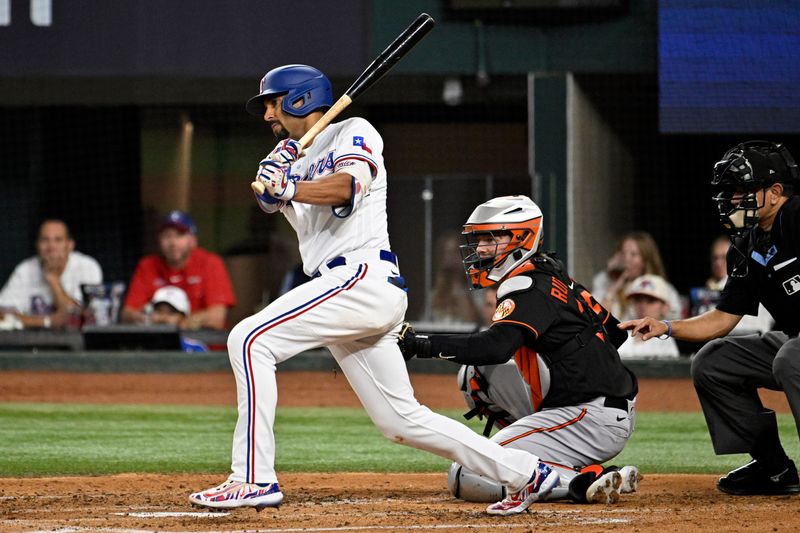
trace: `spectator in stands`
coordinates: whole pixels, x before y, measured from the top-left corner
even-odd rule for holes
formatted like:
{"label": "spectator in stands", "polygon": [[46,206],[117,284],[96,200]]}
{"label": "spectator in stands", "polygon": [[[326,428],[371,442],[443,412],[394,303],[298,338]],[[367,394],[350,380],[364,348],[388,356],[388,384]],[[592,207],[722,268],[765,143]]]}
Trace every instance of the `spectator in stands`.
{"label": "spectator in stands", "polygon": [[[650,274],[646,274],[635,279],[626,290],[626,297],[636,319],[648,316],[655,317],[660,320],[666,318],[669,310],[669,303],[670,293],[668,284],[662,277]],[[680,355],[678,346],[673,338],[658,338],[645,342],[641,340],[641,336],[628,338],[617,351],[622,359],[643,357],[654,358],[675,358]]]}
{"label": "spectator in stands", "polygon": [[150,304],[151,308],[149,312],[149,323],[172,325],[178,327],[182,327],[185,320],[190,314],[191,308],[188,297],[184,291],[178,287],[167,285],[156,290]]}
{"label": "spectator in stands", "polygon": [[[190,315],[191,308],[188,297],[184,291],[178,287],[172,286],[163,286],[156,291],[150,303],[152,308],[149,317],[150,324],[165,324],[183,328],[187,319]],[[203,342],[180,335],[183,350],[189,352],[204,352],[209,350]]]}
{"label": "spectator in stands", "polygon": [[197,229],[191,217],[182,211],[172,211],[162,222],[159,232],[160,254],[149,255],[141,259],[132,278],[122,312],[122,322],[145,323],[144,306],[151,300],[157,289],[169,285],[180,287],[187,295],[193,312],[181,323],[185,329],[209,328],[225,329],[228,309],[235,305],[235,298],[227,269],[219,256],[199,247],[197,243]]}
{"label": "spectator in stands", "polygon": [[719,235],[712,243],[710,253],[710,276],[707,280],[705,285],[708,289],[720,291],[723,289],[728,277],[726,256],[731,243],[729,237],[724,235]]}
{"label": "spectator in stands", "polygon": [[37,255],[24,260],[18,265],[0,292],[0,308],[15,316],[24,328],[62,328],[72,325],[69,320],[73,316],[79,320],[82,298],[81,284],[97,284],[102,282],[102,269],[96,260],[75,250],[75,242],[66,223],[57,219],[48,219],[41,224],[36,243]]}
{"label": "spectator in stands", "polygon": [[439,261],[435,275],[432,297],[432,317],[433,322],[477,324],[481,323],[481,315],[473,291],[468,291],[464,278],[464,270],[459,246],[460,242],[458,233],[441,238],[436,249],[438,253],[434,255]]}
{"label": "spectator in stands", "polygon": [[[645,274],[653,274],[667,280],[663,263],[657,244],[649,233],[641,231],[634,231],[626,234],[618,241],[613,254],[608,261],[606,270],[595,275],[592,286],[592,293],[600,302],[620,320],[633,319],[633,308],[629,305],[625,294],[627,289],[636,278]],[[674,319],[682,316],[682,304],[677,290],[667,282],[669,310],[667,318]]]}

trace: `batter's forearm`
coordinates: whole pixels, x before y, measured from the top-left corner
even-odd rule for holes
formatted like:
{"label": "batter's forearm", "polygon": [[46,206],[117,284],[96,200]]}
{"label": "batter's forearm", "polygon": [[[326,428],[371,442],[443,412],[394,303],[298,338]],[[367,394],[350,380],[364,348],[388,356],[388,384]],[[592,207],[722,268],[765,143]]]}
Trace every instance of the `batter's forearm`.
{"label": "batter's forearm", "polygon": [[349,174],[342,172],[314,180],[297,182],[297,189],[294,197],[291,201],[316,205],[331,206],[344,206],[349,204],[352,197],[353,181],[353,177]]}

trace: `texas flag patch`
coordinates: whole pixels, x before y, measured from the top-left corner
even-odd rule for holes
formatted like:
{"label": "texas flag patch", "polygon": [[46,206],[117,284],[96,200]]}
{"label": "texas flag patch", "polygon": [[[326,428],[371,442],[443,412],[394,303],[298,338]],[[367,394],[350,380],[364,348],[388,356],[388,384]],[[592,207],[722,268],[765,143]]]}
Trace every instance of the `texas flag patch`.
{"label": "texas flag patch", "polygon": [[354,136],[353,139],[353,146],[357,146],[362,148],[364,150],[370,154],[372,154],[372,150],[368,147],[362,136]]}

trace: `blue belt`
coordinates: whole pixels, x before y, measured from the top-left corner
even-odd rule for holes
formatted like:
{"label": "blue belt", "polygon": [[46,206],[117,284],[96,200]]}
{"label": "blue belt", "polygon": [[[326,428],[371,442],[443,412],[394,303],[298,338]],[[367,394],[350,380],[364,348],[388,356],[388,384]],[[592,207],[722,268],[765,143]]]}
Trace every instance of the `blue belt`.
{"label": "blue belt", "polygon": [[[397,267],[397,256],[393,252],[385,250],[380,250],[379,255],[380,259],[391,263]],[[343,256],[339,256],[331,260],[326,263],[326,266],[329,270],[337,267],[346,265],[346,258]],[[322,274],[318,271],[311,277],[318,277]]]}

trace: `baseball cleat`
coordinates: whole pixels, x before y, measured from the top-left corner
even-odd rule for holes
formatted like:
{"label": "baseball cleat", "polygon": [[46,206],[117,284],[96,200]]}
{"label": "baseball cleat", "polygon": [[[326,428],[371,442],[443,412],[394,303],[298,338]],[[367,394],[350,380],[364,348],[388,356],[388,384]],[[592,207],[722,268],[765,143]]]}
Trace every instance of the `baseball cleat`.
{"label": "baseball cleat", "polygon": [[640,483],[644,477],[636,466],[630,465],[626,465],[619,470],[619,472],[622,477],[622,483],[619,490],[622,494],[636,492]]}
{"label": "baseball cleat", "polygon": [[500,515],[504,516],[518,514],[527,510],[530,505],[537,501],[542,499],[551,492],[554,487],[558,485],[559,479],[559,474],[544,463],[539,462],[535,471],[529,482],[521,491],[511,494],[501,501],[493,504],[487,507],[487,513],[491,515]]}
{"label": "baseball cleat", "polygon": [[620,490],[622,483],[622,477],[619,471],[614,470],[606,472],[595,480],[589,487],[586,492],[586,500],[590,503],[600,503],[611,504],[615,503],[619,500]]}
{"label": "baseball cleat", "polygon": [[264,484],[248,483],[229,479],[220,485],[200,492],[194,493],[189,496],[189,501],[195,506],[217,509],[227,509],[241,507],[254,507],[258,512],[266,507],[279,507],[283,499],[278,483]]}
{"label": "baseball cleat", "polygon": [[790,460],[780,469],[772,469],[768,471],[763,464],[754,460],[749,463],[730,472],[717,481],[717,488],[723,492],[736,495],[775,495],[800,493],[800,482],[794,462]]}

